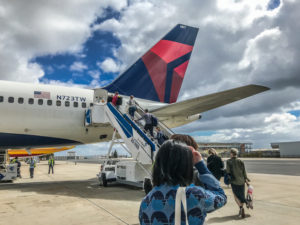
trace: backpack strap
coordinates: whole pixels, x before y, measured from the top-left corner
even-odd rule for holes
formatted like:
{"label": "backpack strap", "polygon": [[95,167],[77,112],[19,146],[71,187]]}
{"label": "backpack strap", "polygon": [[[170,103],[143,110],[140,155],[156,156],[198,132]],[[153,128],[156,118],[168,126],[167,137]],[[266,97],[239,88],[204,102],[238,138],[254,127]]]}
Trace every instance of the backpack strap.
{"label": "backpack strap", "polygon": [[185,217],[186,221],[186,225],[188,225],[187,207],[186,194],[186,187],[179,187],[177,190],[175,202],[175,215],[174,217],[175,221],[174,225],[181,225],[181,203],[183,204],[183,208],[186,216]]}

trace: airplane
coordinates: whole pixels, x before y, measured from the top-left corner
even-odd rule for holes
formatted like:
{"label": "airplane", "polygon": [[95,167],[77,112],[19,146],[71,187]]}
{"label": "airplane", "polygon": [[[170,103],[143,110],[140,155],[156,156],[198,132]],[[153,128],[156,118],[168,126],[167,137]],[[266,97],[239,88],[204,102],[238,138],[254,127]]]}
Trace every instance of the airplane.
{"label": "airplane", "polygon": [[110,93],[118,92],[123,98],[123,107],[125,107],[128,96],[133,95],[142,108],[146,108],[168,127],[173,128],[201,119],[201,113],[268,90],[269,88],[257,85],[249,85],[182,101],[176,103],[191,55],[199,28],[178,24],[123,73],[110,84],[104,87],[96,89],[89,89],[38,84],[23,83],[8,81],[0,81],[0,149],[39,148],[55,146],[68,146],[111,141],[113,133],[113,127],[107,123],[89,127],[84,126],[86,110],[92,108],[95,100],[104,97],[97,94],[106,91]]}

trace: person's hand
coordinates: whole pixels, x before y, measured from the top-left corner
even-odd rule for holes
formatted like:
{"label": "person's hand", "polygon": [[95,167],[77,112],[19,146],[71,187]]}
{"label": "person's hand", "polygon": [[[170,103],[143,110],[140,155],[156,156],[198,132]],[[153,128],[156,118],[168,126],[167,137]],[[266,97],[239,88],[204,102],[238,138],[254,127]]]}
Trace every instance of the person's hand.
{"label": "person's hand", "polygon": [[194,165],[202,160],[203,160],[202,155],[201,156],[200,152],[196,151],[193,147],[190,146],[191,150],[192,150],[193,158],[193,163]]}
{"label": "person's hand", "polygon": [[250,184],[250,180],[248,179],[246,179],[245,183],[246,183],[248,187]]}

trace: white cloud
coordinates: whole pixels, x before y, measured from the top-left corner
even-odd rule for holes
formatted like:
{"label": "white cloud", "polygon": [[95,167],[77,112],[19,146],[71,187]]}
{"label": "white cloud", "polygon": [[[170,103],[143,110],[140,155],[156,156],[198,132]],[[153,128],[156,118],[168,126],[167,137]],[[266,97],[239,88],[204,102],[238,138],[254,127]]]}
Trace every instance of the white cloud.
{"label": "white cloud", "polygon": [[41,83],[46,84],[58,86],[72,87],[83,88],[88,88],[87,85],[75,84],[73,80],[72,79],[68,80],[70,81],[64,82],[57,80],[42,79]]}
{"label": "white cloud", "polygon": [[94,71],[88,71],[88,74],[94,79],[99,80],[100,78],[100,72],[96,70],[92,70]]}
{"label": "white cloud", "polygon": [[98,62],[97,65],[105,72],[109,72],[107,73],[112,72],[112,73],[119,72],[121,68],[121,67],[116,61],[109,57],[107,58],[102,62]]}
{"label": "white cloud", "polygon": [[283,124],[295,121],[297,118],[293,115],[292,115],[289,113],[284,113],[280,114],[276,113],[277,114],[271,114],[271,115],[266,117],[264,121],[266,123],[276,123]]}
{"label": "white cloud", "polygon": [[72,71],[76,71],[81,72],[89,68],[84,64],[81,62],[77,62],[79,61],[75,62],[70,66],[70,70]]}
{"label": "white cloud", "polygon": [[90,88],[100,88],[98,87],[102,86],[100,80],[100,72],[97,70],[91,70],[93,71],[88,71],[88,74],[93,78],[89,85]]}
{"label": "white cloud", "polygon": [[82,49],[82,45],[91,34],[92,30],[90,26],[96,18],[103,15],[105,8],[110,7],[116,10],[122,10],[127,4],[127,0],[106,0],[100,1],[96,0],[76,1],[68,0],[62,1],[48,1],[44,0],[38,1],[33,0],[21,1],[12,1],[4,0],[0,4],[0,79],[5,80],[11,80],[29,82],[37,82],[44,74],[43,70],[36,64],[29,63],[32,58],[43,55],[65,53],[78,54]]}

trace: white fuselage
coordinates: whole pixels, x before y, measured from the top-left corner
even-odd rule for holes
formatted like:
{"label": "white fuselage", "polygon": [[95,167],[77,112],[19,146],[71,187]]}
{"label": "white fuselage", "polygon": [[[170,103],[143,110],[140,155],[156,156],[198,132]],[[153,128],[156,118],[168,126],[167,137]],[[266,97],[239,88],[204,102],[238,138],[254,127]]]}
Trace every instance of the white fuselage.
{"label": "white fuselage", "polygon": [[[105,141],[109,141],[112,137],[113,129],[110,125],[104,124],[97,127],[84,127],[85,114],[85,110],[89,108],[93,104],[94,94],[94,90],[59,86],[21,83],[5,81],[0,81],[0,148],[12,148],[44,146],[52,146],[76,144],[85,144]],[[139,103],[142,107],[155,108],[162,106],[164,104],[138,99]],[[33,96],[35,91],[50,94],[50,98],[38,97]],[[123,104],[125,104],[128,98],[124,95]],[[34,101],[31,105],[29,102],[33,100]]]}

